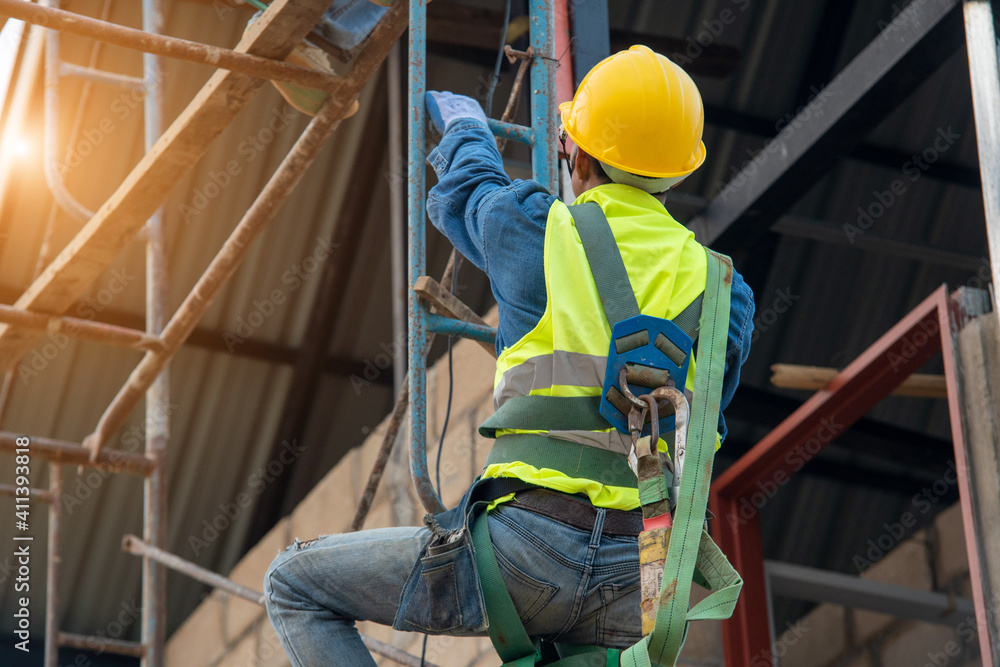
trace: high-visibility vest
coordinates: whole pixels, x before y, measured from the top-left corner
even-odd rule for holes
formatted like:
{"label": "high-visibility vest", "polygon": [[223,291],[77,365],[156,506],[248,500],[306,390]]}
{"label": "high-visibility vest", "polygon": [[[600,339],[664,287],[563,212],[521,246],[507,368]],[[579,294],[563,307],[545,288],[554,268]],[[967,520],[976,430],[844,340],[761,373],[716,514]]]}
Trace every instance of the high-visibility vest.
{"label": "high-visibility vest", "polygon": [[[603,386],[611,332],[580,236],[567,206],[557,199],[549,210],[544,239],[544,270],[547,300],[545,311],[535,328],[499,355],[495,377],[494,407],[498,409],[513,397],[527,395],[568,396],[600,396]],[[605,184],[584,192],[574,203],[596,202],[606,215],[642,314],[667,319],[676,317],[705,290],[707,270],[706,249],[694,239],[694,233],[674,220],[655,197],[627,185]],[[488,464],[483,477],[515,477],[534,484],[568,493],[585,493],[596,507],[632,510],[640,505],[637,488],[604,484],[591,479],[570,476],[552,468],[538,468],[523,460]],[[623,455],[632,447],[630,437],[610,428],[601,431],[571,430],[545,432],[548,438],[569,441]],[[693,387],[695,364],[691,359],[686,384],[688,394]],[[495,432],[499,439],[522,430],[500,429]],[[665,452],[666,444],[661,438],[660,449]]]}

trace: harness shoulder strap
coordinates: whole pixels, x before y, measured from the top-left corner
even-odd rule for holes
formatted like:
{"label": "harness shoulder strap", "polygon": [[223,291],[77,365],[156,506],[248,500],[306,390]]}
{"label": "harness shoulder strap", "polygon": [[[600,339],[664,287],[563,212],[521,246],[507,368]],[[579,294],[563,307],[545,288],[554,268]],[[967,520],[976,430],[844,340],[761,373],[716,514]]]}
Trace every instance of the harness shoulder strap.
{"label": "harness shoulder strap", "polygon": [[[622,258],[608,221],[599,205],[593,201],[568,207],[580,236],[595,283],[610,326],[641,313]],[[704,293],[697,296],[685,309],[671,320],[693,340],[697,340]]]}
{"label": "harness shoulder strap", "polygon": [[613,327],[618,322],[641,314],[626,268],[609,223],[600,206],[594,201],[568,207],[581,239],[609,325]]}

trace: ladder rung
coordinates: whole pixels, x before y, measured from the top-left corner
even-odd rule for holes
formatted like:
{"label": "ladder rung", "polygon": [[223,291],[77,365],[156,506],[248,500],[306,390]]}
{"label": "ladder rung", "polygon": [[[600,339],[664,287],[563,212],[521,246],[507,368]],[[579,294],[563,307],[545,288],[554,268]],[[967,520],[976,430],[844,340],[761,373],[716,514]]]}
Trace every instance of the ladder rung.
{"label": "ladder rung", "polygon": [[488,119],[488,126],[495,136],[501,137],[531,146],[534,146],[534,132],[532,128],[511,123],[508,123],[493,119]]}
{"label": "ladder rung", "polygon": [[[450,318],[464,322],[485,327],[490,326],[457,297],[429,276],[422,276],[417,281],[413,289],[420,297],[437,308],[438,312],[443,314]],[[496,353],[494,343],[477,341],[485,349],[495,357]]]}
{"label": "ladder rung", "polygon": [[461,321],[434,314],[427,314],[427,332],[461,337],[488,343],[495,343],[496,332],[494,328]]}

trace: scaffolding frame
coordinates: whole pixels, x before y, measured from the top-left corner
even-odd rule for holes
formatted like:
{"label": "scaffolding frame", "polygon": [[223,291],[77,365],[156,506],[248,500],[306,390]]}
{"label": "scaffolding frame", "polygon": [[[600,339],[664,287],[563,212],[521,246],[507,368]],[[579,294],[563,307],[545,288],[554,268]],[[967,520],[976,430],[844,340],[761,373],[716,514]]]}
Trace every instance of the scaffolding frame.
{"label": "scaffolding frame", "polygon": [[[275,0],[261,18],[248,28],[236,50],[225,49],[160,35],[163,20],[160,0],[143,0],[143,30],[136,30],[21,0],[0,0],[0,14],[47,27],[46,107],[54,111],[59,77],[72,74],[93,81],[144,88],[144,156],[115,193],[93,214],[73,198],[54,169],[45,170],[56,204],[87,224],[13,305],[0,307],[0,365],[9,378],[0,400],[6,402],[11,374],[19,360],[45,332],[59,331],[84,339],[142,351],[146,354],[105,412],[94,433],[81,444],[29,435],[31,453],[49,463],[49,489],[30,488],[30,500],[48,504],[45,666],[57,666],[59,646],[102,650],[140,658],[143,666],[162,667],[165,661],[166,603],[166,568],[174,569],[225,592],[262,604],[263,596],[166,551],[168,406],[169,382],[164,369],[247,254],[253,242],[293,190],[344,115],[407,26],[408,6],[400,1],[385,14],[342,78],[282,62],[291,50],[317,24],[328,4],[327,0]],[[202,156],[266,79],[293,82],[331,93],[175,313],[167,320],[166,305],[167,271],[161,204],[173,186]],[[99,467],[114,473],[138,474],[144,478],[143,540],[127,534],[122,549],[143,558],[141,639],[140,643],[61,633],[58,626],[62,472],[62,465]],[[146,331],[61,316],[141,228],[146,224]],[[143,51],[143,78],[134,79],[58,62],[58,30]],[[163,56],[214,66],[218,69],[170,128],[162,133],[159,58]],[[145,455],[103,449],[110,436],[120,428],[144,395],[147,399]],[[402,664],[417,667],[420,659],[369,637],[362,638],[371,650]],[[20,434],[0,432],[0,451],[14,453]],[[55,154],[56,123],[47,128],[47,158]],[[16,489],[2,484],[0,495],[14,496]]]}

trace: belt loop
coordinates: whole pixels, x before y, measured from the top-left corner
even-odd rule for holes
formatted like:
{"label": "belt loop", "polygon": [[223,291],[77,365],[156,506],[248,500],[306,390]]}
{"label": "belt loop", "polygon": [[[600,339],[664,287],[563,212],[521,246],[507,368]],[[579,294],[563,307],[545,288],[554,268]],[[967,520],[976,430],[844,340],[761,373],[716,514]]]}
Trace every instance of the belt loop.
{"label": "belt loop", "polygon": [[595,507],[597,512],[591,537],[590,544],[591,547],[595,547],[599,546],[602,534],[607,511],[605,508]]}

